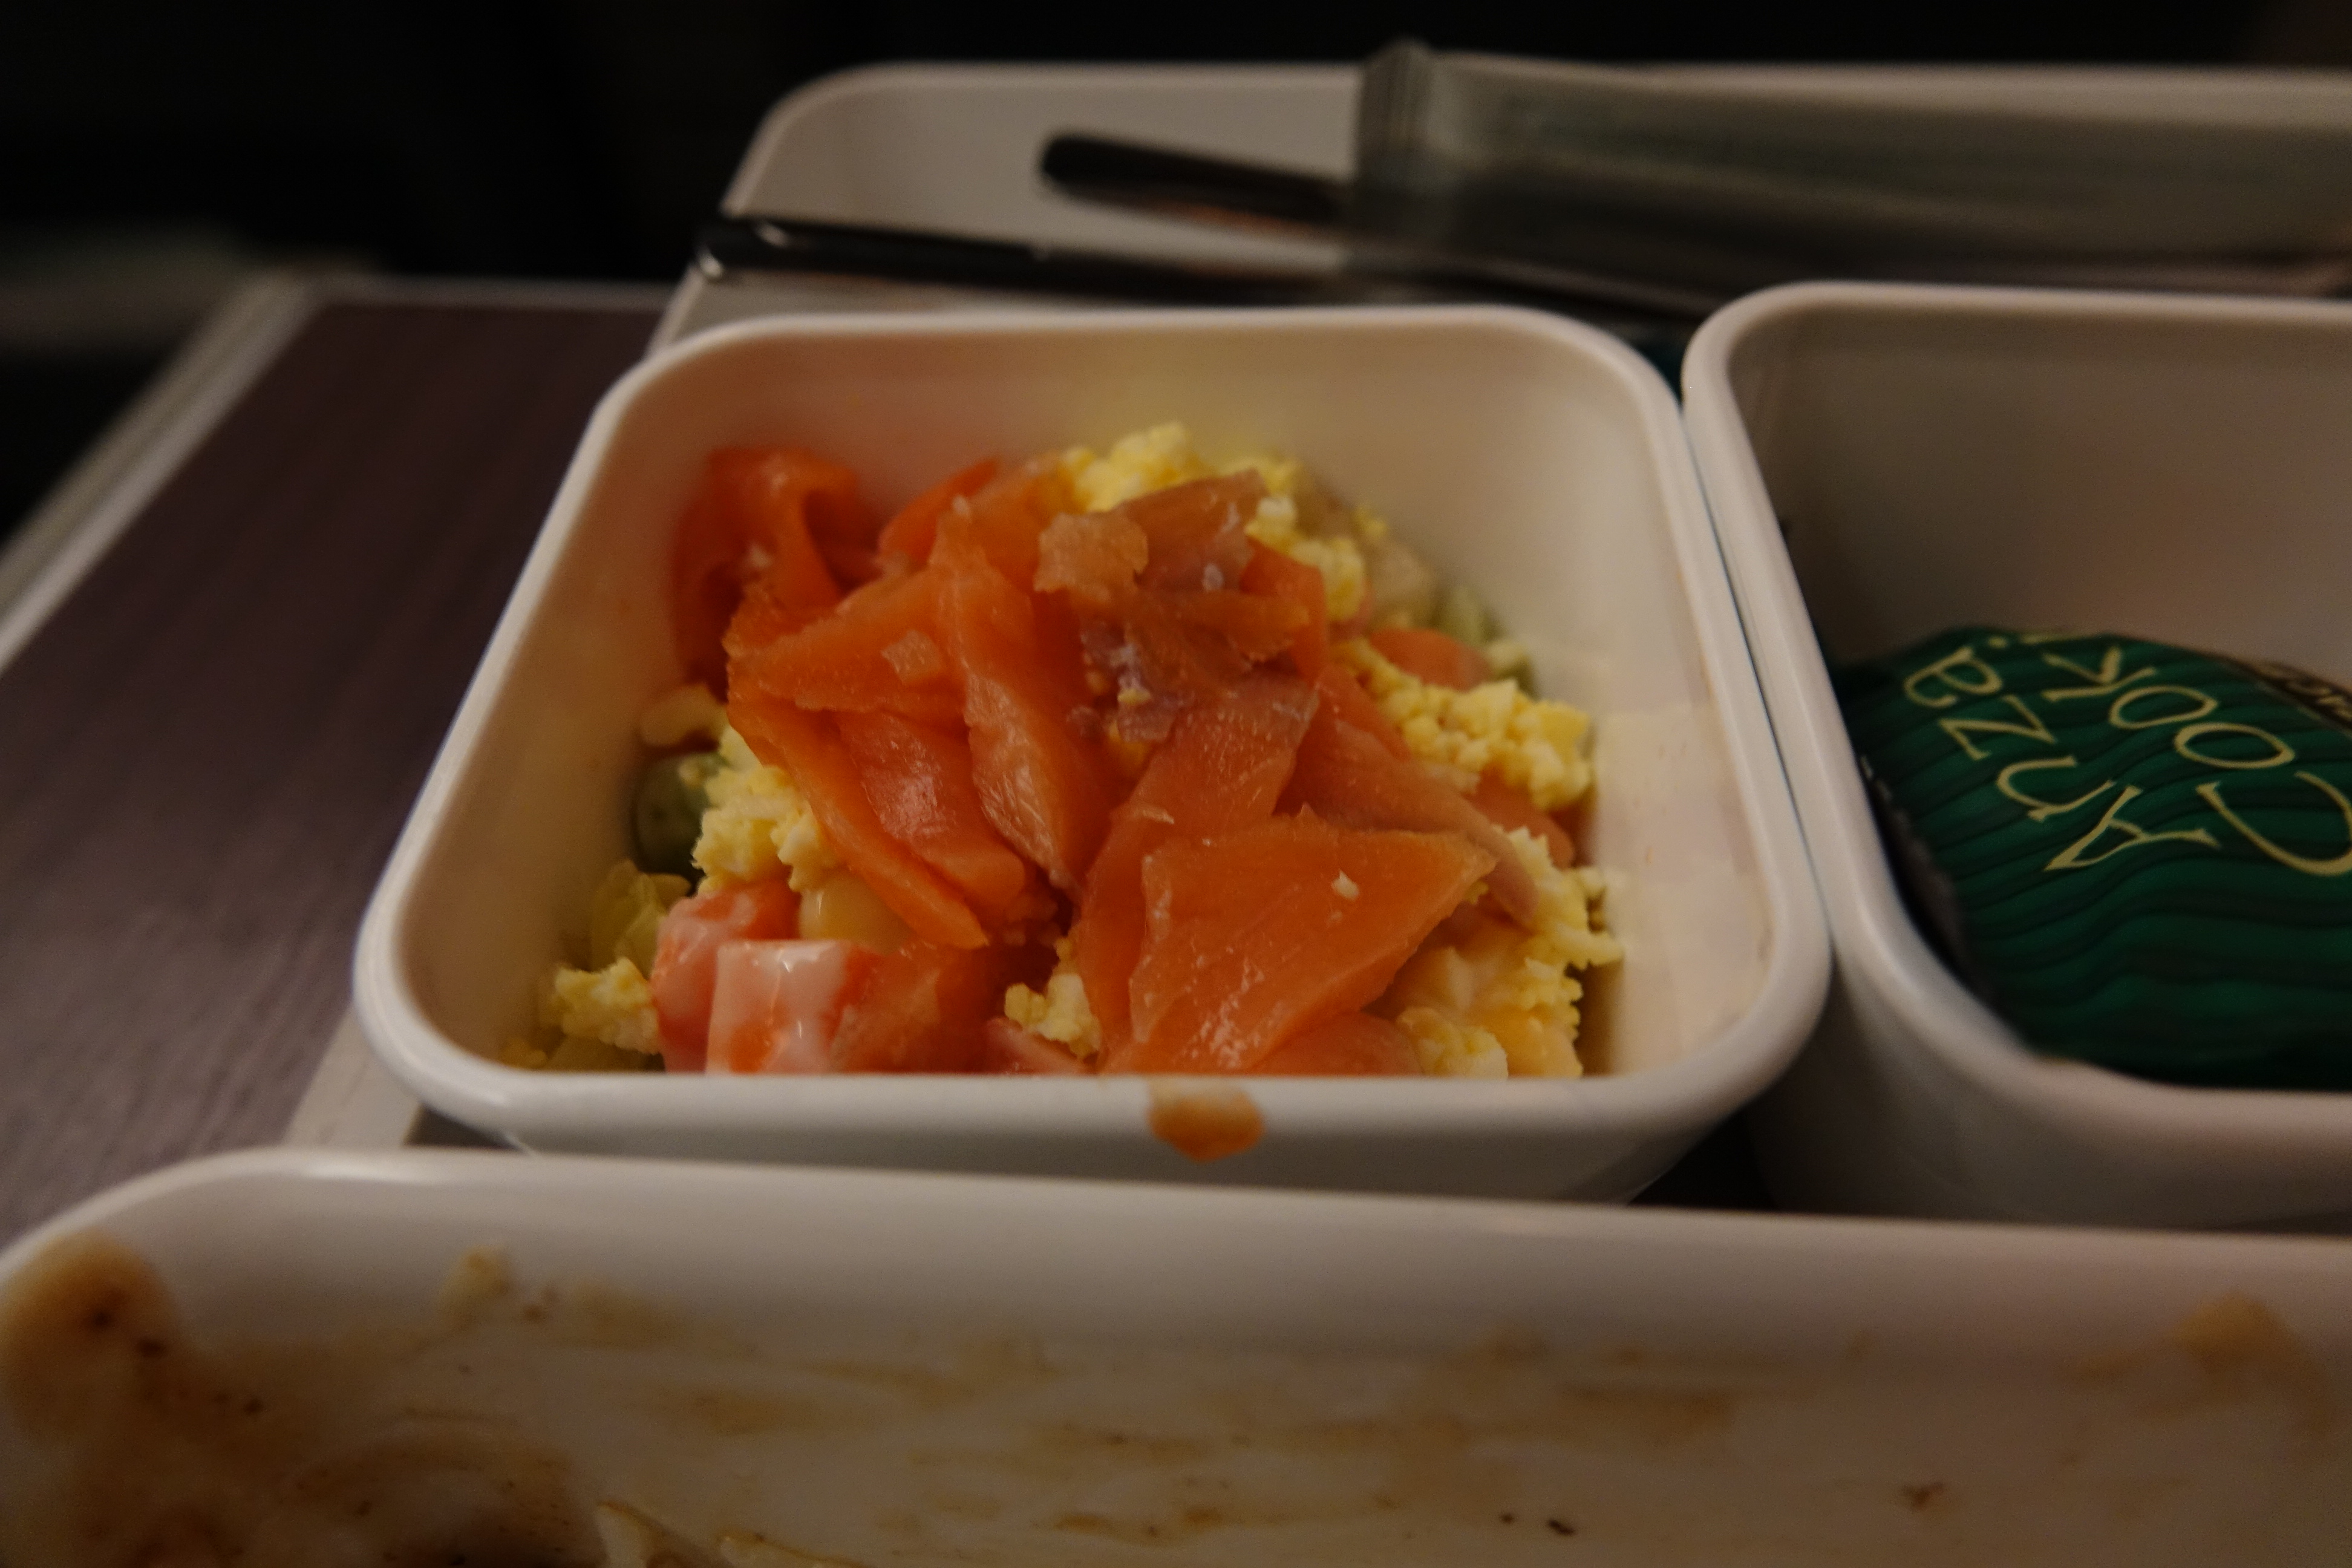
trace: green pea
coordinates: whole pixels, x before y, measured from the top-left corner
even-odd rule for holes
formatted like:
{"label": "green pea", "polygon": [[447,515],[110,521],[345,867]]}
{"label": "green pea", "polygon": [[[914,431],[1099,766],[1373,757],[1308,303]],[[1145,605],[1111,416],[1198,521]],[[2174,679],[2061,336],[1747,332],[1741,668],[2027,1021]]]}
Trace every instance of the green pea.
{"label": "green pea", "polygon": [[705,785],[721,766],[717,752],[682,754],[658,759],[643,772],[635,792],[632,816],[637,863],[650,871],[697,879],[691,852],[699,835],[701,818],[709,805]]}
{"label": "green pea", "polygon": [[1492,617],[1477,594],[1465,584],[1455,584],[1444,594],[1436,611],[1433,624],[1435,628],[1474,647],[1482,647],[1494,637]]}

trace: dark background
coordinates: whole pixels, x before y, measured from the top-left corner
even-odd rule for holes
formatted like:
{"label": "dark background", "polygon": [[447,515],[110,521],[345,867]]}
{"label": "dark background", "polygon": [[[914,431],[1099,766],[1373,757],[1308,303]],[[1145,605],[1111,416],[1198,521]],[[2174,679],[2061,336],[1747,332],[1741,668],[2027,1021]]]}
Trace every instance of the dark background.
{"label": "dark background", "polygon": [[880,60],[1349,60],[1407,34],[1436,46],[1599,60],[1932,61],[2352,65],[2352,5],[2344,0],[2254,0],[2118,8],[2009,0],[1885,5],[1869,11],[1723,0],[1549,5],[1370,3],[1346,7],[1202,0],[1176,7],[1101,6],[1081,23],[950,3],[557,0],[136,5],[0,0],[0,532],[5,532],[211,303],[256,267],[324,262],[404,274],[669,279],[683,267],[695,221],[710,209],[765,110],[795,87],[834,70]]}

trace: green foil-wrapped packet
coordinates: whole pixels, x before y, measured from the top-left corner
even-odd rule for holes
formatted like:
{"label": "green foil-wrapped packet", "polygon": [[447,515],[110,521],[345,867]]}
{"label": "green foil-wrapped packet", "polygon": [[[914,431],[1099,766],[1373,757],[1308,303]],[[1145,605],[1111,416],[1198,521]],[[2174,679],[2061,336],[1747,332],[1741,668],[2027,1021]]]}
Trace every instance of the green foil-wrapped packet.
{"label": "green foil-wrapped packet", "polygon": [[1839,673],[1835,684],[1894,864],[1918,921],[1958,974],[2038,1050],[2175,1084],[2352,1089],[2352,693],[2302,671],[2120,637],[1967,627]]}

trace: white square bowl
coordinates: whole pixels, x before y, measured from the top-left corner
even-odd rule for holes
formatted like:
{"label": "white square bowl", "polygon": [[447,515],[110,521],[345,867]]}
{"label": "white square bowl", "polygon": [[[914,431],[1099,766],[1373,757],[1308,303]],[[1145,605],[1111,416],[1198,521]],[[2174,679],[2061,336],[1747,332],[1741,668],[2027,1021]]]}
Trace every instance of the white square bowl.
{"label": "white square bowl", "polygon": [[[426,1103],[528,1148],[1531,1195],[1628,1196],[1782,1069],[1820,1009],[1827,947],[1795,823],[1670,393],[1646,363],[1602,334],[1530,311],[1434,310],[771,320],[704,333],[632,372],[601,405],[364,921],[355,971],[358,1016],[383,1062]],[[589,889],[622,852],[638,710],[679,679],[665,609],[668,537],[707,451],[723,444],[789,440],[850,464],[886,507],[986,451],[1013,458],[1173,418],[1187,421],[1206,450],[1280,448],[1390,519],[1449,578],[1475,584],[1532,651],[1541,689],[1594,712],[1598,784],[1586,847],[1613,880],[1607,908],[1628,953],[1591,1009],[1612,1070],[1578,1082],[1254,1080],[1266,1136],[1248,1152],[1197,1167],[1149,1133],[1150,1085],[1141,1079],[835,1077],[758,1079],[524,1073],[486,1059],[527,1020],[534,978],[582,921]]]}
{"label": "white square bowl", "polygon": [[1806,285],[1750,296],[1714,316],[1694,341],[1685,369],[1687,424],[1822,888],[1836,956],[1833,991],[1816,1038],[1751,1122],[1774,1193],[1798,1207],[2146,1225],[2352,1227],[2352,1095],[2181,1089],[2034,1055],[1939,963],[1902,909],[1830,682],[1829,663],[1874,657],[1963,623],[2111,631],[2293,664],[2344,680],[2352,663],[2352,306],[1971,289]]}
{"label": "white square bowl", "polygon": [[[889,1173],[415,1152],[363,1155],[273,1149],[177,1168],[100,1196],[0,1255],[0,1364],[8,1390],[77,1390],[82,1439],[36,1402],[0,1398],[0,1552],[28,1568],[80,1568],[37,1533],[44,1500],[80,1480],[85,1505],[113,1494],[106,1563],[126,1563],[164,1517],[186,1542],[211,1515],[324,1519],[341,1550],[239,1558],[311,1564],[528,1560],[465,1549],[496,1520],[617,1500],[677,1531],[698,1563],[724,1531],[792,1547],[750,1563],[1381,1568],[1852,1564],[2288,1568],[2337,1563],[2352,1532],[2352,1248],[2301,1237],[2168,1237]],[[91,1230],[144,1261],[177,1311],[174,1335],[137,1289],[114,1296],[116,1332],[69,1311],[129,1270],[67,1262]]]}

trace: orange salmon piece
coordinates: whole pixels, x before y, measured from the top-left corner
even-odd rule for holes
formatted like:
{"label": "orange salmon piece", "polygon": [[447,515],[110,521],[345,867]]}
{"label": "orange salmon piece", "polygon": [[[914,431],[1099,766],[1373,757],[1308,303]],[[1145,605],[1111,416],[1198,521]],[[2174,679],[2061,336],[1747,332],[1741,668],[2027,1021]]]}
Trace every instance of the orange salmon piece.
{"label": "orange salmon piece", "polygon": [[[805,605],[794,606],[780,603],[769,584],[763,578],[746,584],[726,627],[722,640],[727,680],[738,679],[740,660],[825,616],[825,608]],[[729,689],[722,686],[713,689],[722,694]]]}
{"label": "orange salmon piece", "polygon": [[1318,702],[1313,689],[1301,681],[1270,674],[1247,677],[1213,700],[1181,713],[1166,741],[1155,750],[1130,795],[1113,815],[1108,837],[1091,869],[1070,931],[1075,965],[1107,1039],[1124,1035],[1129,1014],[1129,982],[1147,934],[1142,868],[1149,854],[1177,837],[1207,837],[1244,827],[1272,816]]}
{"label": "orange salmon piece", "polygon": [[1393,757],[1409,760],[1412,757],[1407,742],[1352,671],[1342,665],[1328,664],[1314,679],[1326,709],[1332,716],[1372,736]]}
{"label": "orange salmon piece", "polygon": [[876,962],[860,994],[845,1008],[833,1039],[832,1069],[838,1072],[968,1072],[979,1069],[986,1048],[985,1027],[1000,1007],[1009,954],[1005,949],[964,950],[918,941]]}
{"label": "orange salmon piece", "polygon": [[833,611],[797,627],[780,626],[763,640],[740,627],[757,596],[749,595],[730,637],[730,680],[742,692],[813,710],[893,712],[923,723],[952,724],[961,717],[962,698],[943,658],[927,667],[908,661],[907,650],[936,637],[940,581],[926,571],[867,584],[841,602]]}
{"label": "orange salmon piece", "polygon": [[982,1025],[982,1047],[973,1071],[987,1073],[1033,1076],[1085,1074],[1089,1070],[1086,1064],[1059,1044],[1047,1040],[999,1016]]}
{"label": "orange salmon piece", "polygon": [[1087,659],[1123,692],[1139,693],[1150,705],[1138,707],[1128,698],[1115,713],[1113,722],[1131,741],[1150,744],[1163,739],[1175,713],[1190,703],[1209,699],[1247,673],[1252,662],[1228,641],[1207,627],[1188,624],[1179,611],[1176,595],[1139,591],[1125,595],[1114,617],[1083,619]]}
{"label": "orange salmon piece", "polygon": [[1392,1022],[1360,1011],[1344,1014],[1297,1036],[1263,1058],[1251,1071],[1261,1076],[1421,1076],[1418,1050],[1403,1029]]}
{"label": "orange salmon piece", "polygon": [[1078,624],[1087,662],[1099,677],[1118,688],[1123,701],[1108,721],[1115,739],[1136,752],[1163,742],[1176,713],[1227,687],[1255,665],[1294,647],[1309,616],[1288,597],[1242,591],[1243,580],[1258,549],[1244,531],[1265,492],[1255,474],[1243,474],[1179,485],[1132,500],[1105,513],[1057,517],[1042,535],[1035,586],[1046,604],[1064,604]]}
{"label": "orange salmon piece", "polygon": [[1400,668],[1427,683],[1465,691],[1491,679],[1491,666],[1483,652],[1438,629],[1408,626],[1374,629],[1366,635],[1372,647]]}
{"label": "orange salmon piece", "polygon": [[1115,509],[1142,529],[1150,542],[1149,562],[1140,575],[1140,584],[1149,589],[1215,590],[1237,587],[1255,546],[1244,531],[1266,493],[1262,480],[1253,470],[1189,482],[1141,495]]}
{"label": "orange salmon piece", "polygon": [[1311,681],[1318,678],[1328,658],[1328,596],[1319,569],[1258,543],[1240,581],[1243,592],[1296,605],[1302,614],[1291,635],[1289,650],[1300,676]]}
{"label": "orange salmon piece", "polygon": [[1290,649],[1294,637],[1307,617],[1297,605],[1288,601],[1231,589],[1192,592],[1172,591],[1163,596],[1179,623],[1220,636],[1253,665]]}
{"label": "orange salmon piece", "polygon": [[1293,1038],[1371,1002],[1385,990],[1403,963],[1496,862],[1459,835],[1349,829],[1304,813],[1268,820],[1209,840],[1178,839],[1160,846],[1143,863],[1148,933],[1131,983],[1134,1037],[1107,1065],[1114,1069],[1155,1072],[1247,1072]]}
{"label": "orange salmon piece", "polygon": [[713,1074],[819,1073],[827,1069],[835,1032],[848,998],[856,994],[880,956],[870,949],[845,941],[731,941],[719,949],[715,969],[706,1070]]}
{"label": "orange salmon piece", "polygon": [[969,730],[974,783],[988,820],[1009,845],[1044,871],[1055,886],[1076,897],[1108,829],[1113,785],[1107,758],[1079,727],[1095,720],[1075,645],[1062,643],[1026,592],[1000,570],[986,548],[980,521],[952,511],[942,519],[930,571],[941,574],[940,639],[963,679],[962,717]]}
{"label": "orange salmon piece", "polygon": [[927,561],[934,545],[938,520],[956,500],[976,494],[996,476],[1000,465],[992,456],[971,465],[915,497],[882,528],[876,543],[877,553],[904,555],[919,565]]}
{"label": "orange salmon piece", "polygon": [[1558,819],[1539,809],[1526,793],[1491,775],[1483,775],[1469,799],[1475,806],[1505,832],[1525,828],[1545,842],[1554,867],[1565,869],[1574,864],[1575,847],[1572,836]]}
{"label": "orange salmon piece", "polygon": [[948,879],[976,909],[1000,915],[1030,884],[1029,868],[990,826],[973,781],[971,752],[961,733],[932,728],[888,712],[844,713],[836,720],[841,736],[867,798],[885,829]]}
{"label": "orange salmon piece", "polygon": [[1136,579],[1149,561],[1150,541],[1139,524],[1118,511],[1066,515],[1055,519],[1039,536],[1039,563],[1033,583],[1038,593],[1067,592],[1076,606],[1097,615],[1112,615],[1135,584]]}
{"label": "orange salmon piece", "polygon": [[829,719],[773,699],[739,696],[729,703],[729,721],[762,762],[782,768],[808,800],[831,847],[847,867],[921,938],[950,947],[975,948],[986,945],[986,933],[951,885],[887,828],[865,794],[856,765]]}
{"label": "orange salmon piece", "polygon": [[846,492],[824,488],[811,492],[804,509],[805,525],[813,543],[835,581],[847,590],[880,576],[883,566],[876,548],[881,520],[856,491],[854,477]]}
{"label": "orange salmon piece", "polygon": [[1039,536],[1062,510],[1063,489],[1051,458],[1043,457],[1001,475],[940,515],[940,521],[956,517],[967,538],[978,543],[992,563],[1013,583],[1026,587],[1035,576],[1039,557]]}
{"label": "orange salmon piece", "polygon": [[647,978],[656,1006],[666,1068],[670,1072],[699,1072],[705,1069],[719,952],[730,942],[789,938],[796,934],[799,900],[781,879],[694,894],[671,906],[659,926],[654,972]]}
{"label": "orange salmon piece", "polygon": [[1500,828],[1468,798],[1412,760],[1393,755],[1376,737],[1333,713],[1331,704],[1318,710],[1301,745],[1286,803],[1312,809],[1328,820],[1361,829],[1455,833],[1468,839],[1495,862],[1489,888],[1498,905],[1525,925],[1533,922],[1538,897],[1532,879],[1508,846]]}
{"label": "orange salmon piece", "polygon": [[[863,510],[854,474],[845,467],[786,447],[731,447],[712,452],[673,540],[671,568],[673,635],[677,652],[689,675],[718,688],[728,673],[723,639],[748,583],[761,581],[775,608],[787,612],[820,611],[838,601],[842,592],[812,531],[813,521],[830,536],[843,535]],[[768,560],[764,571],[752,568],[754,548]]]}

